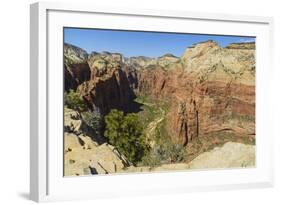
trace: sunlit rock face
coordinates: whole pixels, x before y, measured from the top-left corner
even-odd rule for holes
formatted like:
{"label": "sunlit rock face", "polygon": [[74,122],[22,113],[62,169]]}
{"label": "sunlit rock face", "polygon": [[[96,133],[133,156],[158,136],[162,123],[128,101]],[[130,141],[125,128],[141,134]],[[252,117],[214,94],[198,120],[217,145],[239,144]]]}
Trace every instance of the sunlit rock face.
{"label": "sunlit rock face", "polygon": [[76,111],[64,107],[65,116],[64,114],[64,175],[67,176],[77,176],[81,175],[102,174],[107,174],[111,173],[120,172],[124,168],[130,164],[125,157],[121,154],[112,146],[107,143],[100,140],[100,139],[88,136],[83,128],[83,121],[80,114]]}
{"label": "sunlit rock face", "polygon": [[64,47],[64,89],[67,90],[72,89],[76,90],[79,84],[80,84],[90,79],[90,68],[87,62],[88,56],[87,52],[84,50],[73,45],[67,44],[65,42]]}
{"label": "sunlit rock face", "polygon": [[150,96],[151,99],[169,99],[170,106],[166,116],[167,120],[165,127],[170,136],[176,141],[186,145],[194,139],[198,137],[220,132],[230,132],[240,137],[255,139],[255,43],[249,43],[231,44],[225,48],[221,47],[214,41],[206,41],[194,45],[186,49],[182,56],[178,57],[168,54],[158,58],[140,57],[125,58],[122,54],[105,52],[86,54],[78,48],[73,49],[67,48],[65,56],[72,60],[65,61],[65,89],[73,88],[77,90],[90,108],[98,107],[104,115],[111,109],[115,108],[127,111],[137,109],[133,101],[135,96],[142,95]]}
{"label": "sunlit rock face", "polygon": [[150,70],[146,69],[139,70],[138,75],[138,87],[137,92],[146,94],[156,98],[161,97],[171,99],[171,107],[168,114],[167,130],[173,138],[182,143],[185,144],[197,137],[212,133],[225,131],[234,133],[240,137],[255,138],[255,51],[252,43],[251,46],[239,44],[239,46],[223,48],[213,41],[207,41],[194,45],[187,49],[179,60],[170,65],[173,69],[164,69],[160,66]]}

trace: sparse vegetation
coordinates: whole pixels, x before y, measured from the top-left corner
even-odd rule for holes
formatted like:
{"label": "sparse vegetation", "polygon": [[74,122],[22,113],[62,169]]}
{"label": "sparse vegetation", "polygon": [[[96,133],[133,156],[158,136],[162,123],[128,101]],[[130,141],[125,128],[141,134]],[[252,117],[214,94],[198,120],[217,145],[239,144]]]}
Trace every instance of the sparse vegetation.
{"label": "sparse vegetation", "polygon": [[223,120],[224,122],[229,120],[233,120],[237,119],[236,120],[244,122],[245,121],[255,121],[255,116],[247,115],[243,115],[233,112],[230,113],[230,114],[223,116],[222,120]]}
{"label": "sparse vegetation", "polygon": [[143,126],[145,127],[152,121],[160,114],[159,109],[157,106],[157,105],[150,103],[150,99],[146,96],[142,95],[144,96],[140,96],[136,99],[135,100],[136,102],[142,104],[142,111],[141,111],[138,113],[139,119]]}
{"label": "sparse vegetation", "polygon": [[[140,121],[143,125],[145,127],[156,118],[160,116],[161,116],[163,111],[167,112],[170,106],[168,100],[162,99],[161,98],[161,102],[157,102],[157,99],[152,100],[149,96],[145,95],[139,95],[135,100],[135,102],[142,104],[142,111],[141,111],[137,113],[139,117]],[[153,103],[150,102],[155,102]]]}
{"label": "sparse vegetation", "polygon": [[162,164],[167,164],[183,162],[185,160],[186,156],[186,151],[184,146],[179,144],[173,143],[171,141],[167,140],[167,142],[161,142],[161,143],[154,146],[149,153],[145,156],[140,164],[140,165],[153,167],[158,166]]}
{"label": "sparse vegetation", "polygon": [[74,91],[75,90],[70,89],[69,91],[64,93],[64,103],[68,108],[81,112],[86,110],[86,106],[83,100],[82,98],[81,100],[79,93]]}
{"label": "sparse vegetation", "polygon": [[101,137],[102,133],[102,130],[103,118],[99,111],[97,110],[93,110],[95,111],[87,111],[82,113],[82,118],[86,125],[90,127],[94,133],[92,133],[96,136]]}
{"label": "sparse vegetation", "polygon": [[[184,146],[180,144],[177,144],[173,142],[165,129],[165,122],[166,124],[165,114],[169,108],[169,103],[163,99],[161,99],[161,102],[157,102],[157,100],[154,100],[155,103],[151,103],[151,99],[146,96],[139,96],[136,101],[143,104],[143,111],[139,112],[140,119],[143,119],[143,123],[145,127],[150,127],[149,124],[157,120],[160,123],[157,123],[151,139],[154,145],[147,154],[143,157],[142,161],[137,165],[142,166],[148,166],[153,167],[158,166],[162,164],[166,164],[184,162],[186,155],[186,150]],[[159,120],[162,118],[164,120]]]}

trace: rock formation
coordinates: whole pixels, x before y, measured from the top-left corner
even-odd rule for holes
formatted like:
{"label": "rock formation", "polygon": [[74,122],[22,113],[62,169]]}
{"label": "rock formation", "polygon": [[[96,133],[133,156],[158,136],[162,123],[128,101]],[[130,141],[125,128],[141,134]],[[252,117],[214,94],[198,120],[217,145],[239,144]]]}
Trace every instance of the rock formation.
{"label": "rock formation", "polygon": [[246,43],[233,43],[227,46],[226,47],[226,48],[231,49],[253,49],[251,50],[255,49],[255,42],[250,42]]}
{"label": "rock formation", "polygon": [[83,82],[89,80],[90,78],[90,70],[89,66],[87,62],[88,55],[87,52],[82,49],[72,45],[68,44],[64,44],[64,84],[65,90],[73,89],[76,90],[77,86]]}
{"label": "rock formation", "polygon": [[66,107],[64,111],[65,113],[64,118],[65,122],[64,127],[64,176],[75,176],[99,174],[110,174],[120,172],[133,172],[164,171],[192,169],[222,168],[245,167],[251,167],[255,166],[255,146],[238,143],[229,142],[220,147],[215,148],[200,155],[190,162],[188,163],[181,163],[167,164],[156,167],[142,167],[144,166],[136,167],[131,165],[126,158],[115,149],[115,147],[105,142],[99,142],[99,140],[88,136],[84,131],[83,125],[83,121],[79,113]]}
{"label": "rock formation", "polygon": [[241,137],[254,137],[255,133],[255,124],[254,120],[255,112],[255,51],[252,49],[237,48],[233,49],[220,47],[213,41],[208,41],[194,45],[186,50],[179,62],[173,64],[174,69],[168,70],[158,68],[151,70],[144,69],[138,72],[138,93],[144,93],[153,96],[157,98],[161,97],[171,99],[171,107],[168,116],[167,130],[171,136],[184,144],[186,144],[195,137],[221,131],[230,131]]}
{"label": "rock formation", "polygon": [[134,94],[130,88],[129,80],[124,70],[123,71],[124,64],[123,55],[116,53],[103,52],[101,53],[93,52],[90,54],[85,54],[83,50],[71,45],[66,44],[65,49],[65,63],[64,67],[65,83],[65,90],[67,91],[70,89],[78,90],[81,96],[86,102],[90,109],[99,108],[102,114],[108,113],[110,109],[114,108],[118,109],[127,110],[134,106],[132,103],[134,97]]}
{"label": "rock formation", "polygon": [[210,151],[206,152],[205,152],[197,157],[189,163],[187,164],[187,168],[190,169],[200,169],[221,168],[229,168],[250,167],[254,167],[255,165],[255,146],[253,145],[247,145],[239,143],[230,142],[226,142],[222,147],[217,147]]}
{"label": "rock formation", "polygon": [[76,46],[70,44],[64,43],[64,63],[69,65],[72,64],[86,62],[87,60],[88,55],[86,51]]}
{"label": "rock formation", "polygon": [[166,164],[156,167],[148,167],[142,166],[138,167],[130,166],[123,169],[122,168],[122,172],[159,172],[177,170],[200,169],[223,168],[248,168],[255,167],[255,145],[247,145],[239,143],[227,142],[221,147],[217,147],[207,152],[201,154],[189,163],[184,163]]}
{"label": "rock formation", "polygon": [[83,129],[83,122],[81,117],[79,113],[71,109],[65,108],[64,123],[64,176],[81,175],[100,174],[104,174],[113,173],[121,171],[124,167],[130,165],[126,158],[122,155],[112,146],[106,143],[99,143],[99,139],[94,139],[86,135]]}
{"label": "rock formation", "polygon": [[190,141],[199,136],[224,131],[231,132],[240,137],[255,138],[255,43],[241,43],[231,44],[225,48],[221,47],[215,42],[210,40],[205,42],[198,43],[188,48],[180,58],[167,54],[159,58],[137,57],[124,58],[122,54],[105,52],[101,53],[94,52],[89,55],[79,49],[67,46],[65,57],[70,55],[65,62],[65,89],[76,88],[82,97],[91,109],[98,107],[104,115],[111,109],[115,108],[130,112],[138,107],[133,101],[136,95],[146,95],[154,99],[169,99],[170,107],[167,116],[166,130],[173,139],[185,145]]}
{"label": "rock formation", "polygon": [[133,57],[127,58],[125,59],[125,63],[132,68],[137,70],[150,67],[155,66],[157,63],[157,59],[143,56],[139,56],[137,57]]}
{"label": "rock formation", "polygon": [[113,108],[122,110],[126,111],[130,110],[133,106],[133,100],[135,96],[131,88],[130,87],[129,80],[124,69],[123,56],[120,54],[113,54],[106,52],[108,53],[93,53],[89,56],[88,61],[91,71],[91,75],[90,80],[84,82],[78,86],[78,90],[81,95],[90,108],[94,107],[98,107],[102,114],[106,114]]}
{"label": "rock formation", "polygon": [[178,63],[180,59],[177,57],[171,54],[166,54],[162,56],[157,59],[157,61],[158,65],[162,67],[163,68],[172,68],[173,64],[177,63],[177,61]]}
{"label": "rock formation", "polygon": [[[168,53],[158,58],[151,58],[142,56],[126,58],[121,53],[93,52],[89,54],[84,50],[69,44],[64,44],[64,88],[67,93],[71,88],[77,91],[91,110],[98,109],[102,115],[106,115],[113,108],[129,112],[138,112],[140,105],[133,100],[138,96],[147,96],[155,102],[164,100],[168,102],[169,108],[165,112],[165,129],[172,140],[185,146],[197,138],[203,137],[211,137],[219,133],[230,133],[239,138],[255,140],[255,43],[234,43],[222,48],[215,42],[210,40],[193,45],[186,50],[180,58]],[[65,108],[64,139],[65,145],[64,149],[65,155],[65,175],[83,175],[101,173],[105,174],[123,171],[151,171],[193,168],[232,167],[254,166],[254,146],[242,145],[238,143],[226,143],[222,148],[218,148],[202,154],[198,156],[189,163],[166,165],[157,168],[143,167],[134,167],[112,146],[108,144],[102,139],[95,138],[87,133],[82,118],[78,112]],[[231,155],[232,151],[237,154]]]}

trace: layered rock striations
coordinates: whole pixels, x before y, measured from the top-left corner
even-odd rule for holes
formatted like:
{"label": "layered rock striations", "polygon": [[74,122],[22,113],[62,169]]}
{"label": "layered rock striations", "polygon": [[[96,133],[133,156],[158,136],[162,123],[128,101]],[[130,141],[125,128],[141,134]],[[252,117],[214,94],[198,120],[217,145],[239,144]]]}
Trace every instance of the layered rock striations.
{"label": "layered rock striations", "polygon": [[255,132],[255,50],[240,48],[232,49],[219,47],[214,41],[208,41],[194,45],[186,50],[179,62],[175,62],[172,70],[165,70],[160,67],[153,70],[141,70],[138,74],[138,93],[142,93],[153,96],[157,98],[161,97],[171,99],[171,106],[167,115],[168,121],[166,128],[170,135],[185,145],[194,138],[202,135],[206,135],[218,132],[230,132],[241,137],[254,138]]}
{"label": "layered rock striations", "polygon": [[[66,45],[70,47],[67,51],[66,56],[70,53],[71,55],[70,57],[65,57],[65,59],[71,58],[72,61],[65,60],[65,90],[74,89],[78,91],[90,109],[98,108],[102,115],[109,113],[108,112],[113,108],[124,110],[130,109],[135,94],[132,92],[128,78],[125,71],[123,70],[124,66],[124,60],[122,55],[117,53],[102,52],[102,53],[93,52],[89,54],[81,56],[81,50],[75,48],[77,47]],[[78,50],[77,57],[73,57]],[[68,50],[72,48],[71,52]]]}
{"label": "layered rock striations", "polygon": [[86,134],[86,128],[82,117],[78,112],[64,107],[65,111],[64,120],[64,176],[76,176],[100,174],[110,174],[124,172],[144,172],[180,170],[189,169],[225,168],[242,167],[253,167],[255,164],[255,146],[238,143],[229,142],[221,147],[217,147],[196,157],[195,159],[187,163],[179,163],[167,164],[156,167],[133,166],[115,147],[99,139]]}
{"label": "layered rock striations", "polygon": [[84,50],[75,46],[68,44],[65,43],[64,46],[64,86],[65,90],[74,89],[75,91],[79,84],[86,81],[90,79],[90,68],[87,62],[88,56],[87,52]]}
{"label": "layered rock striations", "polygon": [[123,110],[127,110],[131,108],[133,103],[133,100],[135,96],[130,87],[130,84],[124,68],[123,55],[116,53],[114,54],[106,52],[101,53],[93,53],[89,55],[88,60],[91,72],[91,76],[89,81],[84,82],[78,86],[78,90],[90,108],[93,106],[93,108],[98,107],[102,114],[106,114],[113,108]]}
{"label": "layered rock striations", "polygon": [[173,139],[185,145],[197,137],[210,135],[219,132],[230,132],[240,137],[255,138],[255,47],[254,43],[236,44],[231,44],[225,48],[221,47],[214,41],[206,41],[194,45],[186,49],[183,55],[179,58],[170,54],[157,58],[139,57],[124,58],[121,54],[108,52],[85,54],[79,50],[76,58],[73,54],[77,49],[69,51],[72,61],[65,61],[65,89],[74,88],[78,90],[81,96],[92,110],[97,106],[104,115],[111,109],[115,108],[130,112],[135,106],[133,101],[135,96],[142,95],[150,96],[151,99],[167,99],[170,104],[166,117],[168,119],[165,126],[166,130]]}
{"label": "layered rock striations", "polygon": [[143,56],[139,56],[135,57],[125,58],[125,64],[131,68],[132,69],[138,70],[145,69],[151,69],[159,67],[166,68],[167,68],[180,60],[179,57],[177,57],[171,54],[166,54],[157,58],[152,58]]}
{"label": "layered rock striations", "polygon": [[233,43],[227,46],[226,47],[226,48],[231,49],[253,49],[251,50],[255,49],[255,42],[247,42],[243,43]]}

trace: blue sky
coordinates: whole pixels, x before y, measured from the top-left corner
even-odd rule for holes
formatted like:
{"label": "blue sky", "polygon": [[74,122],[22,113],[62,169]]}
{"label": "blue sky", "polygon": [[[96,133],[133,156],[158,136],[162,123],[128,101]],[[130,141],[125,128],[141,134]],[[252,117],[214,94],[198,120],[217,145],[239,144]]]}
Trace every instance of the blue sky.
{"label": "blue sky", "polygon": [[77,46],[85,50],[89,53],[93,51],[100,52],[105,51],[122,53],[125,57],[138,56],[158,57],[168,53],[178,56],[182,55],[186,48],[195,43],[208,40],[213,40],[223,47],[231,43],[242,42],[248,42],[255,41],[254,37],[235,36],[203,35],[197,34],[187,34],[167,33],[128,31],[101,30],[95,29],[64,28],[64,41]]}

